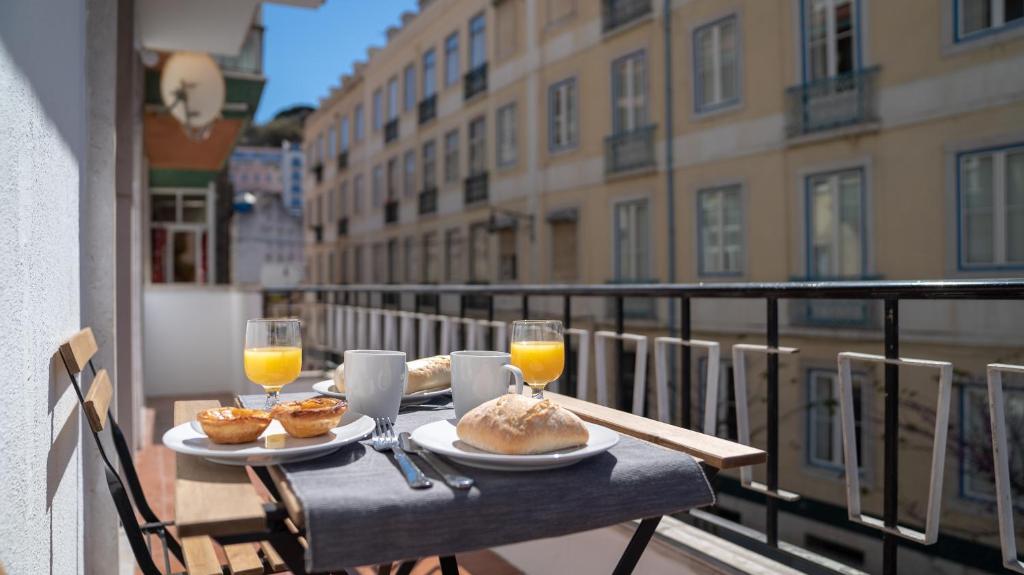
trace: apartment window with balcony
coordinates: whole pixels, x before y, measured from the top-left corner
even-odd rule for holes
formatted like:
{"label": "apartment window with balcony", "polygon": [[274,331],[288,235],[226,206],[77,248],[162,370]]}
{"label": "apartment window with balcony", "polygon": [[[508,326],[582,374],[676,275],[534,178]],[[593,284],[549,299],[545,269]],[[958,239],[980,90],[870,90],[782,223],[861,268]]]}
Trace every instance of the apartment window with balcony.
{"label": "apartment window with balcony", "polygon": [[484,116],[479,116],[470,122],[467,133],[468,141],[468,145],[469,175],[472,176],[487,173],[486,137],[486,122]]}
{"label": "apartment window with balcony", "polygon": [[511,282],[517,280],[517,233],[515,227],[503,229],[497,232],[499,257],[498,264],[498,282]]}
{"label": "apartment window with balcony", "polygon": [[377,88],[373,93],[372,100],[372,127],[375,132],[381,130],[383,123],[383,92],[381,88]]}
{"label": "apartment window with balcony", "polygon": [[412,197],[416,194],[415,185],[415,150],[409,150],[405,152],[403,162],[403,191],[405,197]]}
{"label": "apartment window with balcony", "polygon": [[397,76],[393,76],[388,82],[387,89],[387,120],[393,120],[397,118],[399,113],[399,81]]}
{"label": "apartment window with balcony", "polygon": [[445,231],[445,281],[449,283],[461,283],[463,280],[465,267],[464,256],[464,239],[463,241],[461,230],[457,228],[453,228]]}
{"label": "apartment window with balcony", "polygon": [[698,28],[694,31],[694,70],[695,110],[698,114],[728,107],[738,103],[740,96],[739,92],[740,78],[737,17],[732,15]]}
{"label": "apartment window with balcony", "polygon": [[458,32],[454,32],[445,39],[445,85],[448,86],[458,83],[460,79],[461,73],[459,58],[459,49]]}
{"label": "apartment window with balcony", "polygon": [[807,219],[806,240],[808,278],[813,279],[846,279],[863,277],[866,271],[865,205],[864,173],[861,168],[813,175],[807,177]]}
{"label": "apartment window with balcony", "polygon": [[387,161],[386,186],[386,197],[387,201],[398,200],[399,165],[399,161],[397,157],[393,157]]}
{"label": "apartment window with balcony", "polygon": [[423,99],[433,96],[436,92],[436,55],[434,49],[429,49],[423,55],[423,76],[422,80],[423,84]]}
{"label": "apartment window with balcony", "polygon": [[365,137],[365,118],[364,107],[362,103],[356,105],[354,112],[354,138],[356,142],[361,142]]}
{"label": "apartment window with balcony", "polygon": [[348,151],[350,146],[349,139],[349,120],[348,116],[342,116],[339,123],[339,152],[344,153]]}
{"label": "apartment window with balcony", "polygon": [[362,212],[364,200],[364,177],[362,174],[358,174],[354,179],[353,188],[353,214],[361,214]]}
{"label": "apartment window with balcony", "polygon": [[858,0],[802,0],[804,5],[805,81],[812,81],[851,73],[859,67],[859,61]]}
{"label": "apartment window with balcony", "polygon": [[650,223],[648,203],[646,199],[619,201],[614,208],[614,268],[615,280],[623,282],[650,280]]}
{"label": "apartment window with balcony", "polygon": [[576,78],[570,78],[552,85],[549,90],[549,149],[554,152],[576,147],[578,135],[577,122],[577,109]]}
{"label": "apartment window with balcony", "polygon": [[[960,492],[964,498],[981,502],[992,503],[996,501],[995,479],[992,460],[992,435],[987,391],[984,380],[977,382],[965,382],[960,388],[960,411],[962,418],[960,425],[961,462],[960,467]],[[1019,488],[1020,478],[1024,478],[1024,376],[1012,373],[1002,373],[1005,426],[1007,433],[1007,448],[1014,505],[1020,511],[1024,511],[1024,492]]]}
{"label": "apartment window with balcony", "polygon": [[508,167],[517,163],[517,127],[516,104],[512,102],[499,108],[496,113],[496,138],[497,144],[496,149],[497,153],[496,162],[499,167]]}
{"label": "apartment window with balcony", "polygon": [[615,133],[623,133],[632,132],[647,125],[648,117],[647,76],[646,69],[645,52],[641,50],[618,59],[613,62],[611,68],[613,112],[613,129]]}
{"label": "apartment window with balcony", "polygon": [[961,153],[958,157],[958,182],[957,191],[959,220],[958,225],[960,269],[1019,269],[1024,267],[1024,144],[1014,146]]}
{"label": "apartment window with balcony", "polygon": [[338,205],[338,214],[339,218],[347,216],[350,208],[349,199],[349,187],[347,181],[343,181],[340,186],[339,190]]}
{"label": "apartment window with balcony", "polygon": [[495,60],[501,62],[515,55],[519,49],[519,21],[522,8],[522,0],[507,0],[495,6]]}
{"label": "apartment window with balcony", "polygon": [[956,41],[967,40],[1024,24],[1024,0],[954,0],[954,9],[956,25]]}
{"label": "apartment window with balcony", "polygon": [[473,283],[484,283],[489,281],[491,276],[490,265],[491,261],[490,256],[490,241],[489,228],[488,223],[484,222],[471,225],[469,232],[470,242],[469,247],[471,251],[469,271],[469,281]]}
{"label": "apartment window with balcony", "polygon": [[403,86],[404,90],[403,107],[403,111],[408,112],[413,110],[417,104],[416,79],[415,64],[409,63],[405,68],[403,74]]}
{"label": "apartment window with balcony", "polygon": [[209,231],[212,205],[209,191],[203,190],[153,190],[150,199],[150,279],[152,283],[207,283],[212,274],[209,269],[210,253]]}
{"label": "apartment window with balcony", "polygon": [[436,187],[436,143],[433,141],[429,141],[423,144],[422,151],[422,184],[424,190],[429,190]]}
{"label": "apartment window with balcony", "polygon": [[471,19],[469,23],[469,58],[470,70],[476,69],[486,63],[486,23],[484,13],[481,13]]}
{"label": "apartment window with balcony", "polygon": [[579,259],[578,246],[578,223],[572,219],[551,222],[551,251],[552,257],[551,276],[553,283],[573,283],[579,280],[578,263]]}
{"label": "apartment window with balcony", "polygon": [[697,216],[698,220],[699,260],[698,267],[700,275],[740,275],[743,270],[744,248],[743,215],[741,189],[739,185],[707,189],[698,192]]}
{"label": "apartment window with balcony", "polygon": [[438,242],[437,237],[437,232],[427,232],[423,234],[422,251],[422,267],[421,271],[423,284],[433,284],[439,282],[439,265],[437,256]]}
{"label": "apartment window with balcony", "polygon": [[383,167],[378,164],[373,168],[371,186],[371,200],[373,208],[380,208],[383,204],[383,196],[384,178]]}
{"label": "apartment window with balcony", "polygon": [[449,183],[458,182],[460,176],[459,163],[459,138],[458,129],[448,132],[445,136],[445,181]]}
{"label": "apartment window with balcony", "polygon": [[[807,462],[811,465],[841,471],[844,467],[843,442],[839,403],[838,372],[822,369],[809,369],[806,374],[807,388]],[[863,391],[868,387],[865,383],[863,374],[853,374],[853,403],[858,461],[862,473],[869,462],[864,459],[863,425],[864,417],[869,405],[869,394]]]}
{"label": "apartment window with balcony", "polygon": [[327,198],[326,203],[327,206],[326,211],[326,216],[324,220],[326,222],[332,222],[335,218],[335,190],[329,189],[326,194]]}

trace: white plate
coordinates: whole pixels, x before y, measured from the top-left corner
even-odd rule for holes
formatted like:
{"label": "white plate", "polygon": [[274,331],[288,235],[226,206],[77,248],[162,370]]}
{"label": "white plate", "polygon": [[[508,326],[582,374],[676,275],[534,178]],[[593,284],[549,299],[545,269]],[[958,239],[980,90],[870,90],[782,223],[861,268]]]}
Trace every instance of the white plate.
{"label": "white plate", "polygon": [[[414,405],[424,403],[438,397],[451,394],[451,387],[443,389],[424,391],[401,396],[401,405]],[[313,385],[313,389],[319,394],[340,399],[346,399],[345,393],[336,390],[333,379],[321,381]]]}
{"label": "white plate", "polygon": [[242,444],[230,445],[215,444],[203,433],[200,426],[194,421],[181,424],[167,431],[163,437],[163,443],[169,448],[176,452],[200,456],[214,462],[232,465],[265,466],[305,460],[327,455],[345,445],[359,440],[371,433],[374,427],[374,421],[366,416],[346,411],[339,425],[326,434],[311,438],[296,438],[288,435],[285,440],[285,447],[267,449],[264,445],[264,436],[286,433],[278,421],[273,421],[256,441]]}
{"label": "white plate", "polygon": [[423,425],[412,432],[412,439],[424,448],[468,466],[488,469],[510,471],[524,471],[550,469],[568,466],[590,457],[603,453],[618,443],[620,435],[613,430],[584,421],[590,435],[588,442],[583,446],[565,449],[549,453],[529,455],[507,455],[490,453],[475,448],[463,442],[458,438],[454,420],[445,420]]}

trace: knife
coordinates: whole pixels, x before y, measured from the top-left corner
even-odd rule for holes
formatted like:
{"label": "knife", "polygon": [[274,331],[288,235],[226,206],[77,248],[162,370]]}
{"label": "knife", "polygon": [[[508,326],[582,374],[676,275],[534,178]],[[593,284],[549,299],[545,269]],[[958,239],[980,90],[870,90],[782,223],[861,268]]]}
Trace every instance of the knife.
{"label": "knife", "polygon": [[415,443],[408,432],[402,432],[399,436],[399,441],[402,449],[407,452],[414,453],[418,455],[443,478],[444,482],[450,487],[463,490],[471,488],[475,482],[473,479],[462,475],[458,473],[448,464],[435,454]]}

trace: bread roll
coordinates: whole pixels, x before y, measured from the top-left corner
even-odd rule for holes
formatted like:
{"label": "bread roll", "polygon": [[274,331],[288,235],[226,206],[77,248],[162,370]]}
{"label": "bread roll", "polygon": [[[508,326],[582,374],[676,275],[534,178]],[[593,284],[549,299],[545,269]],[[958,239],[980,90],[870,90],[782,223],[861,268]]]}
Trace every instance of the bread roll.
{"label": "bread roll", "polygon": [[457,425],[457,435],[461,440],[474,447],[488,452],[513,455],[538,454],[586,444],[589,438],[588,431],[578,416],[546,399],[540,400],[513,394],[508,394],[482,404],[467,413]]}
{"label": "bread roll", "polygon": [[[405,394],[410,394],[423,391],[442,389],[451,387],[451,366],[450,355],[440,355],[431,357],[418,359],[407,363],[409,374]],[[334,374],[335,388],[340,392],[345,392],[344,365],[339,365]]]}

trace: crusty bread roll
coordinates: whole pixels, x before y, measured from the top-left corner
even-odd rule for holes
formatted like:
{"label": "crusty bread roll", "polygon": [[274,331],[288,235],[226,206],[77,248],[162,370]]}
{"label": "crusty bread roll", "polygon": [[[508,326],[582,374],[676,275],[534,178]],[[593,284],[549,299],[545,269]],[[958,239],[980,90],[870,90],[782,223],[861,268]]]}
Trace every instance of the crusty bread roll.
{"label": "crusty bread roll", "polygon": [[[405,394],[411,394],[417,392],[447,388],[451,386],[451,366],[450,355],[440,355],[414,360],[407,363],[409,374]],[[336,370],[334,376],[335,388],[340,392],[345,392],[344,369],[343,363]]]}
{"label": "crusty bread roll", "polygon": [[463,441],[476,448],[493,453],[517,455],[544,453],[586,444],[589,438],[588,431],[578,416],[546,399],[540,400],[516,394],[506,394],[496,399],[483,403],[464,415],[457,426],[457,435]]}

